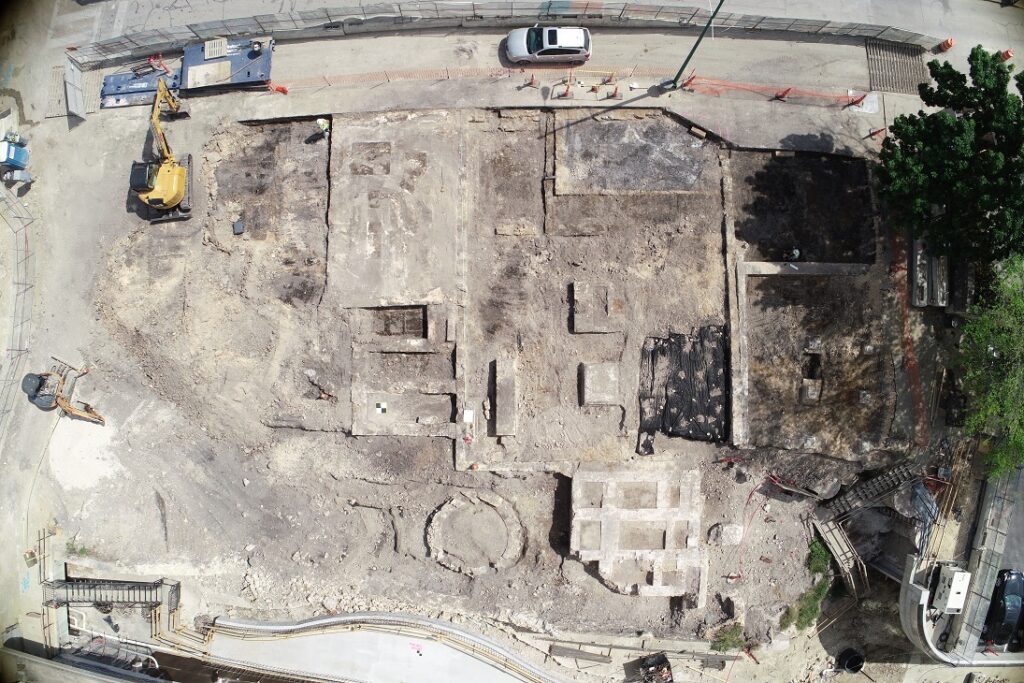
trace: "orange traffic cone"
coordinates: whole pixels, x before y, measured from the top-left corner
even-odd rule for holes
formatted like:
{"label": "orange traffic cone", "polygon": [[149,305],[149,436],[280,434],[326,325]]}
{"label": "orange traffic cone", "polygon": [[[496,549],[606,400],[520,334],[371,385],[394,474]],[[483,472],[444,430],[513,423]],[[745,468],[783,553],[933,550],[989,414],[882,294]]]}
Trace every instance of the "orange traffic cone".
{"label": "orange traffic cone", "polygon": [[866,98],[867,94],[868,93],[864,93],[853,99],[848,102],[846,106],[848,107],[852,107],[862,104]]}

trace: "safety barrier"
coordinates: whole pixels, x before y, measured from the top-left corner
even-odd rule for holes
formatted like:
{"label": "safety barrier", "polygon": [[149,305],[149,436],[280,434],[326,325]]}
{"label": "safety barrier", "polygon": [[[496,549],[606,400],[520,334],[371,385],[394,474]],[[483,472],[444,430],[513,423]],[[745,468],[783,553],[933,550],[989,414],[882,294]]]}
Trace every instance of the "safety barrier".
{"label": "safety barrier", "polygon": [[11,271],[10,276],[12,292],[9,311],[10,327],[6,350],[2,362],[2,375],[0,379],[0,434],[2,434],[13,405],[13,401],[19,390],[24,362],[28,356],[34,288],[34,261],[29,240],[29,227],[35,219],[13,191],[4,185],[0,185],[0,216],[9,229],[10,248],[9,253]]}
{"label": "safety barrier", "polygon": [[[197,23],[138,32],[86,45],[69,47],[69,56],[83,68],[95,68],[135,57],[180,51],[184,45],[217,37],[239,37],[269,35],[279,40],[316,38],[386,31],[443,27],[485,28],[519,24],[525,20],[542,21],[570,20],[588,25],[625,28],[658,26],[680,28],[702,27],[710,17],[708,8],[680,5],[657,5],[568,0],[521,1],[504,0],[493,2],[430,2],[380,3],[317,9]],[[896,28],[871,24],[784,18],[719,12],[714,24],[718,31],[731,30],[792,33],[808,36],[873,38],[931,48],[940,42],[937,38]]]}

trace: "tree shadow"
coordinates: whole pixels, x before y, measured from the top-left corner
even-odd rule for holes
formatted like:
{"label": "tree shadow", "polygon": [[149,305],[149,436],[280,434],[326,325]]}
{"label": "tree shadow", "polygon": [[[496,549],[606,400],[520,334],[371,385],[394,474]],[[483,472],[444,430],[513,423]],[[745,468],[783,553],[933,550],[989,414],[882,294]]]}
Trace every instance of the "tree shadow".
{"label": "tree shadow", "polygon": [[782,152],[733,152],[730,161],[737,207],[736,236],[748,245],[747,260],[764,261],[783,261],[792,249],[799,249],[801,261],[829,263],[873,263],[875,258],[875,236],[868,164],[866,160],[849,157],[849,147],[839,147],[830,135],[792,135],[782,140]]}
{"label": "tree shadow", "polygon": [[[749,420],[754,444],[852,456],[882,445],[896,422],[898,385],[894,359],[899,353],[899,304],[888,282],[878,278],[876,261],[886,253],[879,237],[868,161],[848,156],[850,149],[827,134],[789,135],[776,152],[734,150],[730,154],[738,261],[782,263],[780,275],[747,275],[745,282],[744,334],[748,340]],[[808,275],[807,263],[841,264],[830,272],[846,269],[847,274]],[[756,425],[773,425],[759,431]]]}

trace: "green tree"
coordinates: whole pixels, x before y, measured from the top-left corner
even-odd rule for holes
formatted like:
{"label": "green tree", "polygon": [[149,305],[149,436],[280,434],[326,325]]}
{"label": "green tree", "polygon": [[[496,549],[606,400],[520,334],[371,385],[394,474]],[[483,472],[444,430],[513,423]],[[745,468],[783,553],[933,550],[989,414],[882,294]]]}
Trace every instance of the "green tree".
{"label": "green tree", "polygon": [[711,650],[722,652],[741,649],[745,646],[746,642],[744,635],[744,627],[742,623],[732,623],[718,629],[713,638],[710,645]]}
{"label": "green tree", "polygon": [[1017,94],[1009,91],[1012,67],[979,46],[970,52],[970,78],[950,65],[933,60],[928,65],[934,84],[922,84],[918,91],[925,104],[940,111],[898,116],[890,127],[890,136],[883,142],[879,172],[881,191],[896,225],[924,238],[933,250],[953,256],[984,261],[998,260],[1024,248],[1024,111],[1021,97],[1024,93],[1024,79],[1020,73],[1014,78]]}
{"label": "green tree", "polygon": [[990,451],[984,456],[993,476],[1003,474],[1024,463],[1024,256],[1016,255],[999,264],[993,284],[981,303],[972,310],[972,315],[965,324],[961,352],[965,384],[972,397],[966,427],[973,434],[994,434]]}

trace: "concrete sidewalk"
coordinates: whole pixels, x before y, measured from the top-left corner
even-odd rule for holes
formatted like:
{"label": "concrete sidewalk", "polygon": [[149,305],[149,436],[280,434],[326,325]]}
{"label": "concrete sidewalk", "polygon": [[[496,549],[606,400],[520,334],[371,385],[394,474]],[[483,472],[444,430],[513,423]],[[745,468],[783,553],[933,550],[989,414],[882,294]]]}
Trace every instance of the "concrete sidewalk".
{"label": "concrete sidewalk", "polygon": [[[526,659],[522,655],[476,633],[445,622],[414,615],[369,612],[317,617],[299,622],[263,622],[217,618],[207,648],[207,655],[217,662],[321,679],[373,683],[400,683],[413,680],[425,683],[445,683],[449,681],[486,681],[496,683],[556,683],[563,679]],[[550,663],[546,655],[534,652],[546,663]]]}
{"label": "concrete sidewalk", "polygon": [[432,640],[382,631],[357,630],[294,636],[287,638],[255,641],[215,636],[210,644],[210,654],[215,660],[242,666],[250,665],[273,671],[311,675],[331,679],[341,674],[345,679],[379,683],[401,683],[412,680],[428,683],[447,683],[453,681],[489,681],[495,683],[519,683],[524,680],[441,643]]}
{"label": "concrete sidewalk", "polygon": [[[573,74],[584,85],[571,87],[572,99],[561,98],[566,68],[507,69],[500,66],[496,53],[500,33],[485,32],[451,35],[411,34],[351,37],[343,40],[282,44],[275,54],[275,82],[290,88],[288,96],[261,91],[220,94],[216,100],[232,99],[241,119],[379,110],[484,107],[590,107],[592,116],[616,107],[663,107],[740,147],[798,149],[871,156],[877,152],[881,138],[868,137],[870,132],[887,126],[893,113],[919,107],[917,97],[877,93],[869,111],[844,106],[848,91],[866,87],[867,67],[862,46],[719,39],[709,41],[694,64],[701,78],[689,89],[664,94],[653,86],[674,72],[676,55],[690,44],[663,33],[622,31],[608,34],[596,49],[595,64]],[[774,92],[794,85],[814,94],[800,99],[772,100]],[[616,86],[599,86],[598,92],[589,92],[605,72],[615,70],[620,100],[609,99]],[[217,104],[208,98],[196,98],[189,103],[198,111]],[[405,48],[418,55],[414,70],[402,63]],[[537,88],[525,85],[535,75]]]}

